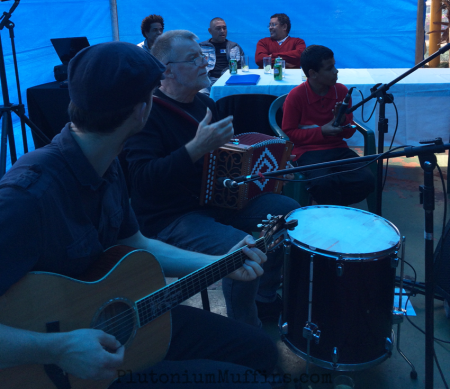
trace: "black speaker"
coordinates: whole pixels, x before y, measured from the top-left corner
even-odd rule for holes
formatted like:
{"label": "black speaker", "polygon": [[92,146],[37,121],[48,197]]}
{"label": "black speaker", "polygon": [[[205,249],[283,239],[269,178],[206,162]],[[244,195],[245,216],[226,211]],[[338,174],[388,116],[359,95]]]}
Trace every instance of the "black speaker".
{"label": "black speaker", "polygon": [[72,37],[70,38],[54,38],[50,39],[53,46],[56,52],[62,63],[62,65],[58,65],[54,67],[54,75],[56,80],[61,82],[66,80],[68,76],[67,71],[69,61],[80,51],[85,48],[89,47],[89,43],[86,37]]}
{"label": "black speaker", "polygon": [[434,258],[434,266],[435,284],[436,292],[449,301],[450,301],[450,220],[445,227],[444,234],[441,238],[436,248]]}
{"label": "black speaker", "polygon": [[54,76],[56,81],[60,81],[61,82],[67,80],[68,76],[68,64],[65,63],[65,64],[55,66],[54,69]]}

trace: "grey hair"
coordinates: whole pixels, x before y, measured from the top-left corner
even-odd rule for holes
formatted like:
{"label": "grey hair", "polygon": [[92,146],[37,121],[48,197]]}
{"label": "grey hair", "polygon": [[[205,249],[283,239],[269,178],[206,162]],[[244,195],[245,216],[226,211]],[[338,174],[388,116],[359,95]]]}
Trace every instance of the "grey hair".
{"label": "grey hair", "polygon": [[185,39],[195,41],[199,39],[195,34],[190,31],[186,30],[172,30],[164,33],[158,37],[152,47],[151,52],[153,55],[163,63],[167,63],[172,53],[173,48],[173,44],[177,41]]}

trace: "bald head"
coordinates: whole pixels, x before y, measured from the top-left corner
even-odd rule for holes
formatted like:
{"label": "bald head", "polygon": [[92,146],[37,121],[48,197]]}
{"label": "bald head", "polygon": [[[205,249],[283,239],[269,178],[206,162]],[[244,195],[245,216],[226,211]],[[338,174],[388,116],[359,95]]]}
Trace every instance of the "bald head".
{"label": "bald head", "polygon": [[226,41],[227,33],[227,27],[225,21],[221,18],[215,17],[217,18],[212,19],[210,23],[210,28],[209,26],[208,30],[211,35],[212,36],[211,41],[215,43],[222,43]]}

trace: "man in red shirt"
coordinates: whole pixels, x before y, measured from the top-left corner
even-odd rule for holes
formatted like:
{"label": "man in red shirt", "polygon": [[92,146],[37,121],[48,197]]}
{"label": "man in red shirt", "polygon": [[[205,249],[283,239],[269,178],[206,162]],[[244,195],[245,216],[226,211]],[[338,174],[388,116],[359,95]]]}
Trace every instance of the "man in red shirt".
{"label": "man in red shirt", "polygon": [[272,65],[276,59],[274,58],[280,57],[286,61],[286,68],[301,68],[300,58],[302,53],[306,47],[305,43],[303,39],[290,37],[289,34],[291,27],[290,19],[285,13],[272,15],[268,26],[270,33],[270,37],[264,38],[258,41],[255,56],[255,61],[259,68],[263,68],[263,57],[272,57]]}
{"label": "man in red shirt", "polygon": [[[335,67],[334,54],[329,48],[317,45],[310,45],[303,53],[301,57],[302,65],[307,81],[294,88],[288,95],[284,104],[282,128],[294,144],[294,148],[292,153],[296,155],[295,160],[298,166],[302,166],[348,158],[359,157],[356,153],[349,149],[343,138],[350,138],[355,133],[355,129],[343,127],[353,122],[353,114],[348,114],[343,117],[339,127],[332,126],[337,112],[348,91],[344,85],[337,83],[338,71]],[[308,188],[317,204],[347,205],[359,202],[366,198],[375,188],[375,180],[369,168],[365,167],[354,171],[313,180],[308,182]],[[308,178],[320,177],[331,173],[355,169],[363,164],[352,164],[333,168],[313,170],[305,173]],[[348,106],[351,107],[351,99]]]}

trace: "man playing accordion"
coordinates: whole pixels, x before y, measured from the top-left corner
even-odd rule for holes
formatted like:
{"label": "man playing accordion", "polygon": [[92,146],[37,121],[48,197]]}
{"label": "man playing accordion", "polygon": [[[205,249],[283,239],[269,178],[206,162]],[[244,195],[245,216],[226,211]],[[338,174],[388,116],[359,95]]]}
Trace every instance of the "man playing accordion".
{"label": "man playing accordion", "polygon": [[[155,92],[154,107],[143,131],[128,140],[124,149],[128,161],[131,203],[135,211],[143,234],[192,251],[211,254],[224,254],[245,236],[256,230],[256,225],[269,214],[284,215],[300,206],[297,202],[285,196],[270,193],[257,197],[240,210],[200,206],[199,200],[202,180],[204,154],[222,146],[233,138],[232,116],[218,121],[218,113],[213,100],[198,92],[210,84],[206,70],[207,60],[204,56],[194,34],[183,30],[165,32],[155,42],[152,52],[167,68],[159,89]],[[222,282],[228,317],[259,327],[261,323],[260,319],[277,318],[281,309],[281,303],[276,293],[280,280],[280,272],[282,264],[282,254],[280,250],[268,254],[262,277],[250,282],[235,281],[227,277]]]}

